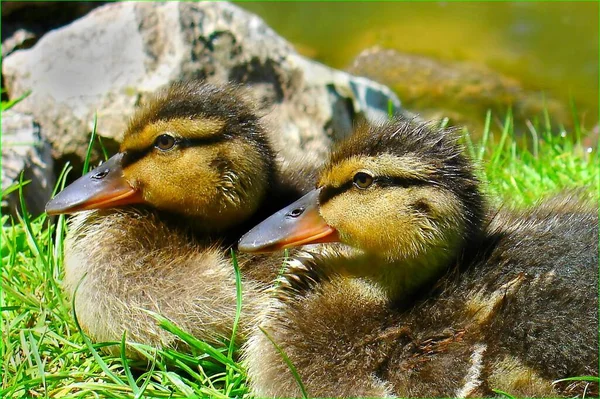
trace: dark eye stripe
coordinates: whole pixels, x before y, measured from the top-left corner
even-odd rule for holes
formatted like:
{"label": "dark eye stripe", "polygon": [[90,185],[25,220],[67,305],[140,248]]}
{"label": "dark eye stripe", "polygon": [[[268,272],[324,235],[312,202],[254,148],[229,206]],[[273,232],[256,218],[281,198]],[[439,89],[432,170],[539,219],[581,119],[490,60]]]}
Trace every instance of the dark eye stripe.
{"label": "dark eye stripe", "polygon": [[413,186],[420,186],[424,185],[431,184],[431,182],[421,179],[416,178],[396,177],[389,177],[379,177],[375,178],[375,183],[382,187],[396,186],[397,187],[403,187],[405,188]]}
{"label": "dark eye stripe", "polygon": [[319,204],[322,205],[334,197],[344,192],[353,187],[353,181],[351,180],[339,187],[325,186],[322,190],[319,196]]}
{"label": "dark eye stripe", "polygon": [[122,161],[123,167],[128,166],[138,161],[147,155],[150,151],[154,149],[154,143],[153,145],[144,149],[140,150],[130,150],[126,151]]}
{"label": "dark eye stripe", "polygon": [[224,142],[232,138],[231,136],[225,135],[220,135],[214,136],[204,138],[182,139],[177,142],[177,144],[183,147],[190,147],[207,145],[219,143]]}
{"label": "dark eye stripe", "polygon": [[[422,186],[434,183],[432,182],[416,178],[392,177],[382,176],[374,178],[373,184],[382,187],[403,187],[405,188],[415,186]],[[353,181],[349,181],[339,187],[325,186],[320,193],[319,200],[320,205],[323,205],[334,197],[352,188],[354,185]]]}
{"label": "dark eye stripe", "polygon": [[[205,138],[183,139],[176,138],[174,147],[177,146],[181,148],[187,148],[221,143],[231,139],[232,137],[228,135],[220,135]],[[142,150],[126,151],[126,155],[123,161],[123,166],[135,163],[155,149],[155,143],[152,144]]]}

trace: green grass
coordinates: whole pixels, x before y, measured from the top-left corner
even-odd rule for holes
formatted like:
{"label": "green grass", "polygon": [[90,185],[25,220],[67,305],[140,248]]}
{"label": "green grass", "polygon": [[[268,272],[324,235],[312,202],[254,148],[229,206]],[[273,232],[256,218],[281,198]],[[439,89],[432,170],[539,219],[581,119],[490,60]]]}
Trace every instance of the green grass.
{"label": "green grass", "polygon": [[588,149],[582,147],[581,142],[586,133],[576,123],[574,132],[551,132],[548,119],[541,125],[537,123],[530,123],[528,132],[517,139],[514,135],[510,113],[507,116],[503,126],[496,133],[490,128],[491,114],[486,115],[486,128],[477,144],[473,143],[468,134],[465,135],[465,141],[469,154],[480,164],[482,179],[487,183],[486,190],[491,198],[499,202],[517,205],[530,205],[551,194],[566,188],[577,187],[589,187],[591,196],[598,198],[598,148]]}
{"label": "green grass", "polygon": [[[82,397],[138,398],[219,397],[239,397],[248,395],[245,372],[236,359],[236,348],[228,343],[220,347],[213,347],[189,335],[158,315],[154,315],[162,326],[189,344],[192,353],[183,353],[172,350],[160,350],[142,345],[134,345],[146,361],[129,361],[124,355],[126,336],[119,342],[93,343],[83,334],[72,311],[72,305],[60,290],[63,274],[62,256],[65,231],[65,218],[61,216],[51,224],[45,215],[32,219],[25,211],[17,221],[3,215],[1,240],[2,271],[2,289],[0,300],[2,319],[2,356],[0,397]],[[520,205],[526,205],[563,188],[588,186],[592,197],[598,197],[598,148],[590,153],[578,146],[584,133],[576,126],[576,131],[564,134],[549,131],[547,121],[531,124],[528,137],[514,138],[509,114],[503,127],[493,127],[489,114],[487,128],[482,137],[474,142],[466,134],[465,142],[471,155],[481,163],[480,173],[487,182],[486,190],[494,201]],[[100,351],[104,345],[116,345],[122,349],[120,355],[112,356]],[[239,271],[234,260],[234,265],[240,286]],[[58,181],[64,182],[64,173]],[[17,185],[9,190],[20,189]]]}

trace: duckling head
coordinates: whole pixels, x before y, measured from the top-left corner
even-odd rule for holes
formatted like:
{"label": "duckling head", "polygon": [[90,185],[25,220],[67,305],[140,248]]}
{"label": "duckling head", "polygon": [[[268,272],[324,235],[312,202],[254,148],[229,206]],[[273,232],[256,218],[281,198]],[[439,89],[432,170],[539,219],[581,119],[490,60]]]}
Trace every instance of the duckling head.
{"label": "duckling head", "polygon": [[274,167],[274,154],[253,110],[237,92],[235,87],[220,87],[197,82],[176,83],[155,95],[133,115],[124,136],[119,153],[97,168],[70,185],[47,204],[46,211],[50,214],[71,213],[83,210],[118,207],[123,205],[143,203],[158,209],[207,221],[211,230],[225,229],[246,219],[254,213],[265,196],[271,180]]}
{"label": "duckling head", "polygon": [[481,228],[484,211],[483,199],[480,193],[478,180],[473,173],[473,166],[451,132],[399,118],[377,127],[360,126],[354,134],[335,148],[328,163],[321,173],[315,190],[271,217],[242,237],[239,246],[241,250],[251,252],[267,251],[311,243],[340,241],[373,256],[385,257],[388,261],[426,263],[432,266],[446,262],[458,252],[467,241],[477,236]]}

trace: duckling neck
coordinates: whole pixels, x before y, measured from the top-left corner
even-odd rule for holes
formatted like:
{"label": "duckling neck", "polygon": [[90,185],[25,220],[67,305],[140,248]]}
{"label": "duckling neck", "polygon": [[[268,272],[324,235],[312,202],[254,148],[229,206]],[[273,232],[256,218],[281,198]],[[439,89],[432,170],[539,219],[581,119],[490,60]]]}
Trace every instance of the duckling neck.
{"label": "duckling neck", "polygon": [[223,247],[228,247],[236,243],[239,238],[249,227],[253,218],[245,219],[241,219],[235,225],[218,223],[205,217],[188,215],[182,215],[170,212],[163,211],[151,210],[157,214],[162,223],[168,226],[189,232],[193,237],[201,242],[217,244]]}
{"label": "duckling neck", "polygon": [[431,251],[417,258],[397,260],[385,258],[379,255],[364,253],[346,262],[343,267],[344,272],[350,275],[370,280],[381,289],[390,302],[397,302],[412,295],[427,284],[434,281],[446,271],[454,263],[458,254],[441,249],[437,251]]}

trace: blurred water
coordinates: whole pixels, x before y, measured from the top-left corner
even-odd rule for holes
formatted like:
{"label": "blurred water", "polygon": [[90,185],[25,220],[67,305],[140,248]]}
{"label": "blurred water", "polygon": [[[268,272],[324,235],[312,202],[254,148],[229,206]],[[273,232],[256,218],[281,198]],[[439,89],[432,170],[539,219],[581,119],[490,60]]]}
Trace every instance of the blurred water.
{"label": "blurred water", "polygon": [[297,46],[299,51],[328,65],[338,68],[345,68],[361,50],[376,45],[395,49],[400,51],[430,56],[443,60],[462,60],[483,64],[520,81],[525,88],[546,91],[552,96],[566,103],[573,98],[586,126],[590,128],[598,122],[599,8],[598,2],[547,2],[283,2],[243,2],[238,5],[258,14],[274,29]]}

